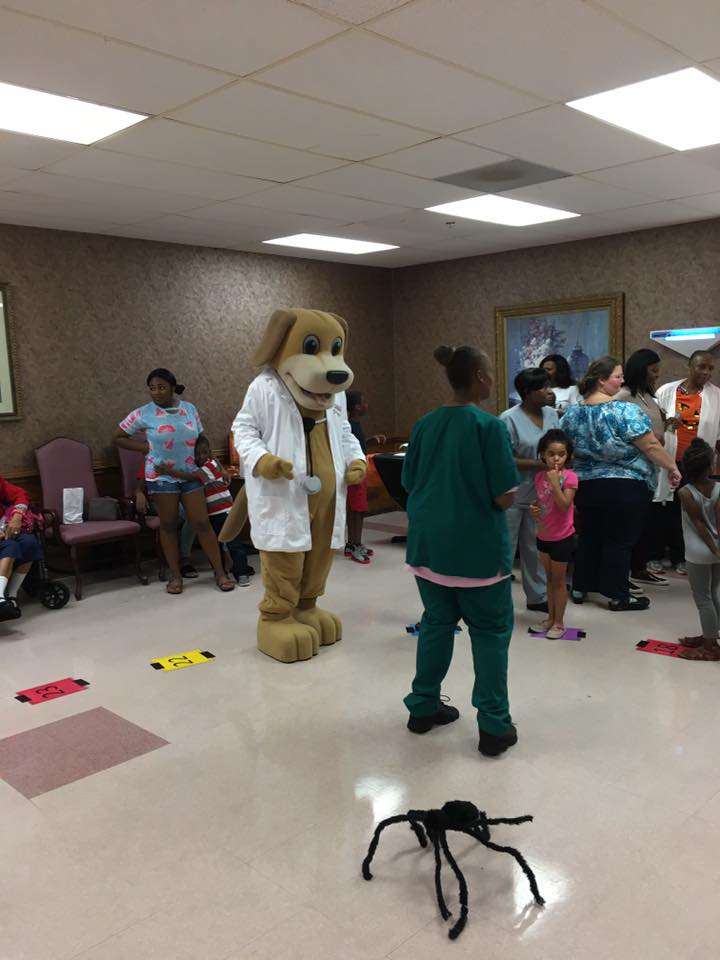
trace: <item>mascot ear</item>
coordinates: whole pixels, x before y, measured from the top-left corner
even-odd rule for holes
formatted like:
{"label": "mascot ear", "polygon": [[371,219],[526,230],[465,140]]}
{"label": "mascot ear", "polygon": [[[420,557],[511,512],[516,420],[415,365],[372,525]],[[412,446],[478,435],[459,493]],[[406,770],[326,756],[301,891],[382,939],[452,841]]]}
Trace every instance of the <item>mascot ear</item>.
{"label": "mascot ear", "polygon": [[348,340],[348,325],[345,319],[334,313],[329,313],[329,315],[339,323],[342,328],[344,332],[344,344],[343,353],[347,350]]}
{"label": "mascot ear", "polygon": [[273,313],[266,327],[262,340],[250,358],[251,362],[254,366],[264,366],[270,364],[280,349],[285,338],[297,319],[297,313],[293,310],[278,310]]}

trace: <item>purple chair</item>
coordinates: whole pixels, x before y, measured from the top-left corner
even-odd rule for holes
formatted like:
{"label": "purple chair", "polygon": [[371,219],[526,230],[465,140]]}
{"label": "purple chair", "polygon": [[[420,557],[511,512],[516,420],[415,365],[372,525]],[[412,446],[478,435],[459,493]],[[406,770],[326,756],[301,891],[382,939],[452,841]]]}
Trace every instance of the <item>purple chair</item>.
{"label": "purple chair", "polygon": [[[163,582],[166,578],[166,562],[160,539],[160,519],[156,516],[138,513],[135,500],[135,493],[137,486],[137,477],[139,472],[144,469],[144,455],[137,451],[118,448],[122,476],[123,496],[131,511],[132,518],[141,524],[144,529],[150,532],[153,537],[155,551],[159,564],[159,579]],[[138,435],[133,439],[139,439]]]}
{"label": "purple chair", "polygon": [[135,553],[135,570],[140,583],[147,584],[148,580],[142,573],[140,562],[139,536],[142,528],[139,523],[128,518],[106,521],[88,521],[78,524],[63,524],[63,488],[83,488],[86,508],[89,500],[98,496],[90,449],[86,444],[67,438],[59,437],[34,450],[41,482],[46,540],[68,547],[75,578],[75,596],[78,601],[82,598],[82,583],[77,551],[81,547],[122,540],[132,540]]}

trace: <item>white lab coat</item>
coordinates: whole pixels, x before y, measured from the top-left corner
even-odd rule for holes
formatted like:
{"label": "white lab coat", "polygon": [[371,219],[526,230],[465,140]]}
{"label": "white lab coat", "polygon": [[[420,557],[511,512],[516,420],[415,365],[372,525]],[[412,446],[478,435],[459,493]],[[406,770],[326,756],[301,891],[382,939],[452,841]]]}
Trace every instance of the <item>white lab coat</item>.
{"label": "white lab coat", "polygon": [[[705,440],[715,452],[720,433],[720,388],[711,383],[707,383],[702,390],[702,399],[697,434],[699,438]],[[669,419],[676,415],[676,390],[683,381],[679,380],[661,386],[657,391],[655,400]],[[664,470],[660,470],[654,500],[658,503],[673,499],[674,491],[670,488],[668,473]],[[665,450],[674,461],[677,448],[677,437],[674,431],[665,431]]]}
{"label": "white lab coat", "polygon": [[[274,552],[309,552],[312,546],[307,494],[300,484],[307,473],[307,449],[301,414],[291,394],[275,371],[268,369],[257,376],[248,388],[243,405],[233,423],[233,434],[245,481],[253,542],[259,550]],[[336,496],[335,515],[331,547],[340,549],[345,544],[346,498],[345,471],[352,461],[366,459],[348,423],[345,393],[337,394],[335,405],[327,411],[327,429],[336,475]],[[254,474],[256,463],[268,452],[293,464],[295,480],[268,480]]]}

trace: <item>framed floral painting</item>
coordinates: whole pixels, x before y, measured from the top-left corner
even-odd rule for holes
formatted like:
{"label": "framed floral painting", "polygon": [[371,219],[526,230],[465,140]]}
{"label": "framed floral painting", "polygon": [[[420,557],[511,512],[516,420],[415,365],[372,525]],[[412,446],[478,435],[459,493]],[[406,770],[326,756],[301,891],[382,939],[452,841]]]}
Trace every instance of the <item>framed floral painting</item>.
{"label": "framed floral painting", "polygon": [[514,388],[514,380],[518,372],[529,367],[537,367],[546,356],[559,353],[568,360],[573,377],[577,381],[582,377],[593,359],[608,354],[622,359],[624,340],[624,297],[622,293],[611,294],[496,308],[496,359],[497,409],[498,413],[518,403],[520,399]]}
{"label": "framed floral painting", "polygon": [[9,288],[7,284],[0,284],[0,420],[15,420],[20,418],[20,410],[19,389],[16,369],[14,332],[10,310]]}

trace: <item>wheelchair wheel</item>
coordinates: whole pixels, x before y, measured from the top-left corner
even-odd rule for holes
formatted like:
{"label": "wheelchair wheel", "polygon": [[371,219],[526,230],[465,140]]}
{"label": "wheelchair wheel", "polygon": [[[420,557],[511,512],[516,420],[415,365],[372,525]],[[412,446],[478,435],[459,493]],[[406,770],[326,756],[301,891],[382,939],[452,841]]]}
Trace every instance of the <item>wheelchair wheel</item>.
{"label": "wheelchair wheel", "polygon": [[63,607],[68,603],[70,596],[70,592],[67,586],[61,582],[47,582],[41,586],[41,594],[40,598],[43,605],[49,609],[59,609]]}

